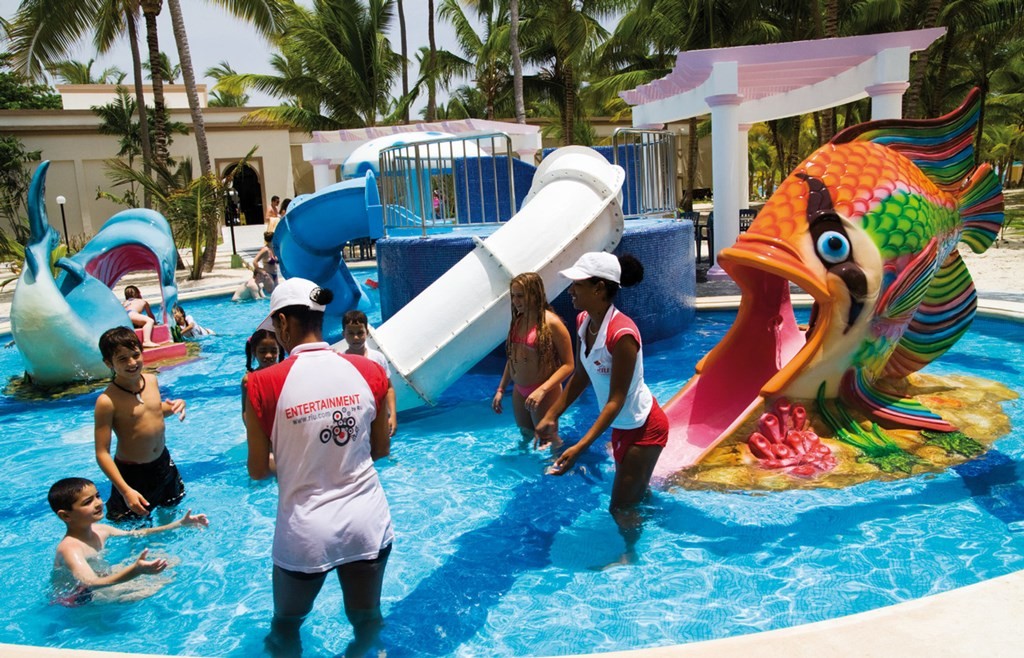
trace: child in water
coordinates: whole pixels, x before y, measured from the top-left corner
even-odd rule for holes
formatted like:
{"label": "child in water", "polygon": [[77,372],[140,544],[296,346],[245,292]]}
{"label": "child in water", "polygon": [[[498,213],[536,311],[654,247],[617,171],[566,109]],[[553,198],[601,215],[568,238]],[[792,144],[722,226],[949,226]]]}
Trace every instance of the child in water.
{"label": "child in water", "polygon": [[152,340],[152,333],[156,320],[148,302],[142,298],[140,291],[135,285],[128,285],[124,291],[125,299],[122,303],[134,327],[143,329],[142,348],[158,347]]}
{"label": "child in water", "polygon": [[175,304],[172,308],[172,314],[176,324],[180,331],[183,338],[196,338],[209,335],[214,335],[216,333],[197,324],[192,316],[187,314],[181,305]]}
{"label": "child in water", "polygon": [[388,378],[389,384],[386,398],[389,432],[389,436],[394,436],[397,426],[396,392],[394,388],[390,383],[391,372],[387,359],[382,353],[365,346],[369,330],[368,319],[364,312],[357,310],[350,310],[343,315],[344,342],[334,346],[336,350],[342,353],[363,356],[375,362],[383,368]]}
{"label": "child in water", "polygon": [[[573,372],[574,364],[571,339],[567,328],[548,303],[542,279],[537,273],[527,272],[514,277],[510,284],[512,318],[506,341],[507,361],[498,387],[492,401],[492,407],[496,413],[502,413],[502,402],[509,379],[513,384],[513,413],[525,440],[535,438],[540,446],[553,439],[535,437],[535,426],[557,400],[562,390],[562,382]],[[553,442],[558,443],[555,435]]]}
{"label": "child in water", "polygon": [[[262,370],[283,360],[283,351],[280,346],[273,331],[258,328],[246,342],[245,350],[246,360],[246,373],[242,378],[241,383],[243,414],[247,395],[247,386],[249,374],[255,370]],[[253,364],[254,358],[256,362],[255,368]]]}
{"label": "child in water", "polygon": [[132,564],[109,570],[101,576],[93,565],[99,560],[107,538],[114,536],[144,536],[185,526],[208,526],[207,518],[204,514],[192,515],[190,509],[182,518],[162,526],[128,531],[98,522],[103,518],[103,503],[93,482],[83,478],[65,478],[55,483],[49,490],[48,499],[51,508],[66,525],[65,535],[58,545],[54,562],[53,580],[60,593],[55,602],[69,606],[76,606],[91,602],[95,589],[123,583],[145,574],[161,573],[169,565],[166,559],[147,560],[148,549],[143,549]]}
{"label": "child in water", "polygon": [[[108,518],[115,521],[131,520],[147,516],[154,506],[169,507],[178,504],[185,495],[185,488],[177,469],[166,447],[164,418],[176,414],[182,422],[185,417],[185,400],[162,399],[156,375],[143,372],[142,346],[135,332],[125,327],[114,327],[100,336],[99,347],[102,358],[114,375],[110,385],[97,398],[94,413],[96,462],[111,481],[112,488],[108,503]],[[112,455],[111,448],[113,435],[117,437],[116,449]]]}

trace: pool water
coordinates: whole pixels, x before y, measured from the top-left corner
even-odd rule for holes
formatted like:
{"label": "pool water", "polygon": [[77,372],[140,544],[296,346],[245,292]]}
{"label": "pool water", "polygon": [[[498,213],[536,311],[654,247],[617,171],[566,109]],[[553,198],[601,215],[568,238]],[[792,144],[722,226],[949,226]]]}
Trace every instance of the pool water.
{"label": "pool water", "polygon": [[[377,463],[398,533],[385,578],[383,644],[389,656],[533,656],[608,651],[706,640],[813,622],[906,601],[1024,569],[1024,487],[1020,480],[1024,435],[1018,428],[981,459],[940,474],[844,489],[750,494],[684,490],[654,495],[635,566],[595,570],[618,557],[624,545],[606,509],[614,470],[603,441],[590,450],[573,473],[560,478],[542,475],[548,456],[521,448],[509,408],[499,417],[489,407],[502,364],[493,358],[454,384],[437,407],[403,412],[389,459]],[[144,547],[174,560],[163,586],[146,601],[66,608],[48,604],[51,557],[64,528],[44,499],[53,480],[72,475],[94,478],[105,497],[110,485],[95,464],[92,446],[92,410],[96,393],[49,401],[26,401],[0,395],[3,435],[0,452],[6,478],[0,538],[7,618],[0,628],[0,642],[92,649],[195,655],[259,656],[272,611],[270,558],[277,486],[247,478],[239,394],[244,339],[267,311],[267,301],[236,304],[220,299],[184,303],[200,323],[219,332],[203,342],[202,359],[160,372],[163,393],[188,400],[187,420],[168,420],[168,444],[188,487],[185,507],[209,515],[211,528],[108,541],[109,562],[124,562]],[[929,372],[961,372],[1002,381],[1018,391],[1024,389],[1024,335],[1013,322],[978,318],[970,333]],[[733,320],[730,313],[700,313],[689,332],[646,347],[645,370],[656,396],[664,401],[686,382],[697,360],[719,340]],[[343,650],[351,636],[336,582],[329,579],[303,631],[306,656],[331,656]],[[577,439],[597,413],[589,391],[563,419],[563,437]],[[0,351],[0,374],[19,374],[21,362],[14,349]],[[1024,427],[1024,405],[1018,400],[1005,405],[1015,428]]]}

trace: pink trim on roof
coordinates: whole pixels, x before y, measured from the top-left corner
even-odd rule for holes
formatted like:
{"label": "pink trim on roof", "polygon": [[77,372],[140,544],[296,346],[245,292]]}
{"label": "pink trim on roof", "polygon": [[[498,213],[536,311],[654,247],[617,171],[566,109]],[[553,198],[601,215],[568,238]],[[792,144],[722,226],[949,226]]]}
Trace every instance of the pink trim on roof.
{"label": "pink trim on roof", "polygon": [[422,122],[405,125],[382,126],[334,131],[313,131],[312,142],[317,143],[359,142],[383,136],[409,132],[420,132],[433,131],[460,134],[475,132],[502,132],[512,135],[537,134],[541,127],[523,124],[475,119],[429,122]]}
{"label": "pink trim on roof", "polygon": [[693,90],[708,80],[716,62],[738,62],[739,93],[749,102],[812,85],[834,77],[869,60],[885,50],[908,47],[912,52],[925,49],[945,32],[944,28],[929,29],[818,40],[814,40],[679,52],[673,71],[664,77],[620,94],[627,103],[634,106],[667,98]]}

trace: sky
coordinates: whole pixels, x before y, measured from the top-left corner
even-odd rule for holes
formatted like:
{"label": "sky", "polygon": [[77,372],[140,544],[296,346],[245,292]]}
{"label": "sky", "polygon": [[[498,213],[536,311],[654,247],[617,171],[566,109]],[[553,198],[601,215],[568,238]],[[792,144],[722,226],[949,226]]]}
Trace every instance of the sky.
{"label": "sky", "polygon": [[[205,71],[223,61],[228,62],[234,70],[240,73],[273,73],[269,63],[271,51],[270,45],[244,22],[233,17],[213,3],[205,0],[182,0],[182,6],[192,59],[198,82],[206,84],[209,93],[215,81],[201,77]],[[410,63],[410,86],[414,83],[417,73],[415,54],[419,47],[428,45],[428,17],[426,0],[406,0],[404,4],[407,30],[407,40]],[[110,66],[116,66],[131,75],[131,58],[129,44],[124,38],[107,55],[97,56],[90,37],[80,43],[69,59],[85,62],[96,58],[92,70],[95,76]],[[166,6],[158,18],[160,47],[169,57],[172,63],[179,63],[169,13]],[[459,52],[454,29],[446,23],[435,20],[435,40],[437,47]],[[0,16],[9,21],[14,15],[21,0],[0,0]],[[275,105],[279,102],[272,97],[256,92],[250,92],[250,106]],[[396,11],[389,37],[396,52],[400,49],[400,35]],[[396,96],[401,93],[401,82],[399,77],[392,92]],[[414,117],[425,103],[425,96],[413,110]],[[143,57],[145,61],[145,45],[142,41]],[[310,0],[300,0],[303,4],[310,5]],[[457,81],[456,86],[467,81]]]}

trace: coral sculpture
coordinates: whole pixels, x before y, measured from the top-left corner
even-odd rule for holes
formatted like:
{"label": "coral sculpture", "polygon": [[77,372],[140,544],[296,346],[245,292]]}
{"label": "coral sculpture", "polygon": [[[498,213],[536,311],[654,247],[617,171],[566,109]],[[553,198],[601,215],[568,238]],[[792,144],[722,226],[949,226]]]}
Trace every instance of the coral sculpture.
{"label": "coral sculpture", "polygon": [[809,477],[833,469],[837,462],[828,446],[824,445],[810,427],[805,408],[798,404],[792,404],[784,398],[779,398],[770,411],[759,418],[759,431],[752,433],[747,442],[752,454],[758,458],[762,467],[768,469],[786,469],[789,474],[802,477]]}

